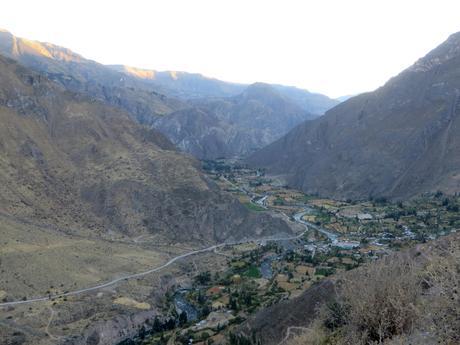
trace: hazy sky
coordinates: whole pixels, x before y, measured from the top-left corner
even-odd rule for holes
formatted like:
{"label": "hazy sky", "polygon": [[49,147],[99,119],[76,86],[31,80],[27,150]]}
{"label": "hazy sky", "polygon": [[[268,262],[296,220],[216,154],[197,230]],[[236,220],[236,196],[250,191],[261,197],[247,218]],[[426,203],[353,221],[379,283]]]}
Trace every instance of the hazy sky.
{"label": "hazy sky", "polygon": [[374,89],[446,39],[449,34],[460,30],[460,0],[415,1],[409,0],[325,0],[309,1],[281,0],[277,1],[263,0],[152,0],[148,1],[58,0],[1,0],[0,26],[22,37],[50,42],[70,48],[86,57],[108,64],[123,64],[152,69],[197,72],[224,80],[249,83],[261,81],[294,85],[335,97]]}

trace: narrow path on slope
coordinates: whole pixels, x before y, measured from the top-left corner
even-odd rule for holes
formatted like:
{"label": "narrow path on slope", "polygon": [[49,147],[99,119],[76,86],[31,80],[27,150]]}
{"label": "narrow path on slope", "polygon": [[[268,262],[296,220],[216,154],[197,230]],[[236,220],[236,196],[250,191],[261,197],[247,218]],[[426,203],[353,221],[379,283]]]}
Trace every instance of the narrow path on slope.
{"label": "narrow path on slope", "polygon": [[53,334],[52,335],[49,329],[53,319],[56,313],[52,307],[49,307],[50,313],[50,317],[48,321],[47,325],[45,329],[45,331],[52,340],[58,340],[63,337],[55,336]]}
{"label": "narrow path on slope", "polygon": [[280,345],[281,345],[285,343],[291,336],[291,331],[294,330],[307,330],[307,328],[306,327],[296,326],[291,326],[287,328],[287,331],[285,337],[277,344]]}

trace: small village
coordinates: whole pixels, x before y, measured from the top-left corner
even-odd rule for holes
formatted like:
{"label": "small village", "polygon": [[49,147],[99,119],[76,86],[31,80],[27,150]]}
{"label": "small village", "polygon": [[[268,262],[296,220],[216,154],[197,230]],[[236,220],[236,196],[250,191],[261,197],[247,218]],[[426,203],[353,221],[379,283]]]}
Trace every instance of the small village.
{"label": "small village", "polygon": [[460,228],[459,197],[446,197],[439,192],[406,202],[390,202],[382,198],[360,202],[331,200],[303,194],[265,176],[263,172],[225,161],[204,162],[205,170],[221,189],[234,195],[252,212],[270,212],[285,217],[287,221],[307,229],[301,236],[292,240],[256,242],[222,247],[217,254],[225,256],[228,267],[223,271],[208,271],[199,273],[188,286],[180,286],[169,293],[165,313],[170,316],[161,320],[157,318],[141,332],[138,338],[125,341],[122,345],[133,344],[245,344],[243,340],[234,336],[232,331],[253,313],[262,308],[267,307],[284,299],[294,298],[326,277],[333,278],[346,271],[395,251],[445,235]]}

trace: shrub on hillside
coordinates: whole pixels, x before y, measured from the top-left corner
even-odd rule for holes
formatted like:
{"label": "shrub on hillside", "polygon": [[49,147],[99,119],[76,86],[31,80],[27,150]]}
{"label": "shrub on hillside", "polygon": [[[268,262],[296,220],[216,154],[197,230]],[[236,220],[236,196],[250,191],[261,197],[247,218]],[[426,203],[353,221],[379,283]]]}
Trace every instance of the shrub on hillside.
{"label": "shrub on hillside", "polygon": [[345,325],[346,329],[345,335],[346,342],[357,344],[362,343],[366,344],[374,342],[381,343],[386,339],[412,331],[420,311],[416,306],[422,291],[420,275],[421,269],[408,255],[397,255],[380,260],[361,269],[351,272],[343,283],[338,302],[348,310],[348,319]]}
{"label": "shrub on hillside", "polygon": [[415,257],[401,253],[393,255],[345,274],[343,279],[337,283],[338,294],[335,302],[321,306],[317,319],[299,336],[284,344],[289,345],[365,345],[384,344],[389,345],[418,344],[460,344],[460,244],[454,237],[453,241],[445,241],[430,247],[430,252],[420,253]]}

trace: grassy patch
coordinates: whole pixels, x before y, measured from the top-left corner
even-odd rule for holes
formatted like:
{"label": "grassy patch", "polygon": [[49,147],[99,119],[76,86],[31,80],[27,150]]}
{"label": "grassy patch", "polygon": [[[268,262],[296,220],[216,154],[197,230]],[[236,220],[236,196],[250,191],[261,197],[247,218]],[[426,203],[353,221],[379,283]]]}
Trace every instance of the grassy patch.
{"label": "grassy patch", "polygon": [[258,212],[262,211],[266,211],[265,210],[264,208],[254,204],[250,202],[246,202],[242,204],[247,207],[249,210]]}
{"label": "grassy patch", "polygon": [[236,261],[231,263],[232,268],[240,269],[245,267],[248,264],[244,261]]}
{"label": "grassy patch", "polygon": [[244,271],[243,275],[250,278],[261,278],[261,274],[259,268],[258,268],[254,266],[250,266],[247,270]]}
{"label": "grassy patch", "polygon": [[294,199],[300,202],[306,203],[313,199],[314,198],[313,196],[305,195],[301,195],[299,196],[295,196]]}

